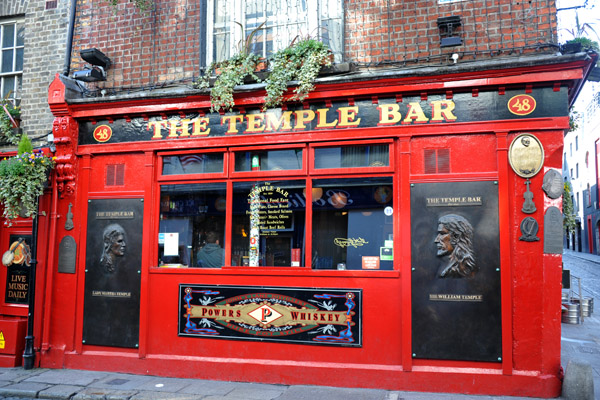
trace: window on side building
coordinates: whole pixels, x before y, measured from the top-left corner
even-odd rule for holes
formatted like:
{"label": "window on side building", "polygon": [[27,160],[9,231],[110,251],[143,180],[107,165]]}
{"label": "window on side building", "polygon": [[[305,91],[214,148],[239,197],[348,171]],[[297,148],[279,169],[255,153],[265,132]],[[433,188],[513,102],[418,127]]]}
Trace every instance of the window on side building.
{"label": "window on side building", "polygon": [[22,81],[23,63],[24,41],[24,27],[23,20],[18,20],[12,19],[10,20],[0,20],[0,44],[1,48],[0,67],[0,93],[3,98],[7,98],[12,100],[15,106],[19,105]]}
{"label": "window on side building", "polygon": [[267,58],[276,51],[286,47],[297,38],[310,36],[323,42],[329,46],[335,56],[335,60],[339,62],[342,57],[343,15],[342,0],[209,0],[207,4],[206,65],[213,61],[221,61],[229,58],[238,52],[242,43],[252,32],[264,23],[261,29],[254,35],[250,50]]}

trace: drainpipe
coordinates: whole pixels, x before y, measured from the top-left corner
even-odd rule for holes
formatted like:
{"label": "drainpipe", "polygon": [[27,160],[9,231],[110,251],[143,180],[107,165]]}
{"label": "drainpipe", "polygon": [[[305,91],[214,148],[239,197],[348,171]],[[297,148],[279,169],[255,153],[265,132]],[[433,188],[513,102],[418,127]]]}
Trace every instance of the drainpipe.
{"label": "drainpipe", "polygon": [[67,39],[65,57],[65,61],[63,70],[62,75],[64,76],[68,76],[70,72],[71,57],[72,49],[75,20],[76,12],[76,4],[77,0],[71,0],[70,10],[69,25],[68,35]]}
{"label": "drainpipe", "polygon": [[[30,273],[28,291],[28,315],[27,334],[25,338],[25,347],[23,357],[24,364],[24,369],[28,370],[33,368],[35,360],[33,328],[34,326],[35,287],[36,279],[37,251],[38,229],[38,217],[37,215],[33,218],[32,225],[31,258]],[[36,200],[36,212],[39,212],[39,196]]]}

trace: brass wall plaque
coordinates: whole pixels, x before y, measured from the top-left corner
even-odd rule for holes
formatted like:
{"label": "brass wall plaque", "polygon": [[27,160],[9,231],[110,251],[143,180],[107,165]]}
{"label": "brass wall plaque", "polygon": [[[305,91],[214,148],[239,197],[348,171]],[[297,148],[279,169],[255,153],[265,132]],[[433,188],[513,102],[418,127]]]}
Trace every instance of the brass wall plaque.
{"label": "brass wall plaque", "polygon": [[544,253],[551,254],[562,254],[563,250],[563,217],[561,211],[556,207],[552,206],[547,209],[544,218]]}
{"label": "brass wall plaque", "polygon": [[67,234],[61,241],[59,247],[58,270],[59,273],[69,273],[74,274],[76,270],[76,252],[77,246],[75,241],[73,237]]}
{"label": "brass wall plaque", "polygon": [[543,165],[544,159],[544,151],[540,141],[534,136],[530,134],[521,134],[514,139],[510,146],[508,155],[510,165],[516,174],[524,178],[529,178],[534,176],[539,172]]}

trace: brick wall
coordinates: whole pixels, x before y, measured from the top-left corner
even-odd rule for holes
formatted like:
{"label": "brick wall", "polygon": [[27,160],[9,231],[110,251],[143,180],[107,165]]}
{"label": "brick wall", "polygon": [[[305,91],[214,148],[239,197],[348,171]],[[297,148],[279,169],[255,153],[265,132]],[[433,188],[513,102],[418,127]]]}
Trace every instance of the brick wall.
{"label": "brick wall", "polygon": [[[1,0],[0,5],[0,18],[24,17],[25,31],[25,42],[23,66],[23,76],[21,96],[21,108],[22,128],[34,142],[34,146],[45,144],[47,135],[51,131],[54,118],[49,109],[47,102],[48,86],[57,72],[63,71],[68,25],[68,8],[71,0],[59,0],[55,2],[44,0]],[[50,3],[50,8],[46,10],[46,3]]]}
{"label": "brick wall", "polygon": [[[461,62],[499,57],[514,57],[522,54],[539,52],[550,53],[556,51],[556,14],[555,0],[467,0],[448,2],[441,0],[345,0],[345,39],[344,58],[362,68],[425,65],[446,65],[451,62],[451,53],[459,53]],[[74,46],[74,69],[84,65],[78,57],[78,49],[96,46],[113,60],[114,64],[108,74],[108,81],[97,86],[108,90],[127,90],[171,84],[191,83],[200,76],[200,54],[202,50],[199,40],[206,25],[201,18],[200,1],[156,0],[154,8],[146,13],[140,11],[130,2],[122,1],[116,12],[107,3],[96,0],[79,0]],[[441,48],[437,17],[460,15],[462,24],[455,33],[463,39],[463,46]]]}

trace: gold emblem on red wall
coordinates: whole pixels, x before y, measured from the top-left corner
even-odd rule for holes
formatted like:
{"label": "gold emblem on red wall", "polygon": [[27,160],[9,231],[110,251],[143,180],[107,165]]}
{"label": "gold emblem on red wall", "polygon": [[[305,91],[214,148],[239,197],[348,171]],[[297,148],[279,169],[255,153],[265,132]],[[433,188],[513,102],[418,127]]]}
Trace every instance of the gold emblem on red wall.
{"label": "gold emblem on red wall", "polygon": [[112,134],[112,130],[110,126],[106,125],[100,125],[94,129],[93,135],[94,139],[98,142],[106,142],[111,138]]}
{"label": "gold emblem on red wall", "polygon": [[527,115],[531,113],[535,110],[536,106],[536,100],[532,96],[524,94],[520,94],[512,97],[508,102],[508,108],[510,112],[516,115],[523,116]]}

